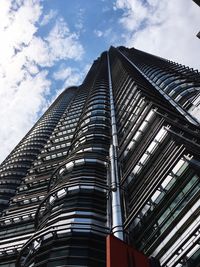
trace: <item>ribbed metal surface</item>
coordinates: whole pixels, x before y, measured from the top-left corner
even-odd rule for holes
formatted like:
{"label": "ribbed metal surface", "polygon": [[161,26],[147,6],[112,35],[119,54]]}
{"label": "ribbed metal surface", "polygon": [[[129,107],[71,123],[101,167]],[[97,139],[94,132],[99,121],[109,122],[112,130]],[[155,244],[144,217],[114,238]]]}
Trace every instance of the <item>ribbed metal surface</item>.
{"label": "ribbed metal surface", "polygon": [[[105,60],[101,61],[96,78],[91,85],[86,83],[80,87],[78,97],[79,101],[83,100],[85,95],[84,106],[79,118],[78,124],[74,133],[72,142],[65,160],[56,170],[51,177],[49,184],[49,191],[40,205],[37,210],[35,220],[36,231],[32,238],[26,243],[21,251],[18,259],[17,266],[28,266],[32,265],[47,266],[57,266],[61,264],[67,264],[71,266],[105,266],[105,237],[109,230],[107,227],[107,178],[108,156],[110,141],[110,132],[109,128],[110,122],[109,101],[108,84],[107,77],[104,78]],[[44,253],[46,246],[50,246],[48,253]],[[56,257],[55,248],[59,253],[60,257]],[[66,239],[65,246],[63,244]]]}
{"label": "ribbed metal surface", "polygon": [[[124,226],[129,242],[143,252],[160,260],[161,266],[198,266],[200,246],[199,241],[200,237],[199,228],[200,223],[199,196],[200,183],[199,176],[200,157],[199,150],[200,146],[199,125],[188,112],[186,107],[180,105],[183,110],[178,109],[165,97],[160,92],[174,87],[174,83],[162,88],[160,81],[166,78],[163,72],[170,73],[173,82],[178,75],[185,81],[180,88],[186,88],[195,83],[194,90],[198,94],[199,73],[192,71],[185,67],[133,49],[118,48],[123,52],[118,53],[115,49],[111,49],[111,61],[112,75],[114,82],[113,87],[115,102],[119,141],[119,161],[121,165],[121,192],[123,196],[124,212]],[[188,114],[193,119],[188,121]],[[187,94],[188,90],[180,89]],[[159,86],[159,91],[154,85]]]}

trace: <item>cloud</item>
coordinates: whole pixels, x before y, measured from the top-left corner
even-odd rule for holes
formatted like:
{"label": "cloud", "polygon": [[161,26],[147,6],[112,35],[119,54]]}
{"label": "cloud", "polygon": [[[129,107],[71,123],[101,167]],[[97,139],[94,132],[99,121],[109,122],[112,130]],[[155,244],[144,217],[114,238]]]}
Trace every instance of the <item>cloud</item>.
{"label": "cloud", "polygon": [[56,17],[57,13],[57,11],[51,9],[48,13],[44,15],[40,23],[41,26],[47,25],[52,19]]}
{"label": "cloud", "polygon": [[99,38],[104,38],[104,41],[106,41],[108,45],[115,45],[117,46],[122,44],[120,43],[119,45],[118,42],[120,42],[118,34],[116,33],[114,28],[110,27],[109,27],[103,31],[99,30],[95,30],[93,31],[95,35]]}
{"label": "cloud", "polygon": [[[0,122],[1,126],[0,137],[1,146],[0,155],[0,161],[4,159],[5,157],[31,127],[38,118],[38,114],[48,106],[47,96],[50,97],[51,91],[51,81],[48,74],[51,67],[63,60],[80,60],[84,52],[83,48],[76,33],[71,32],[67,24],[62,18],[58,18],[44,36],[39,35],[38,30],[41,25],[41,16],[43,19],[43,25],[54,16],[54,12],[50,11],[47,15],[43,15],[43,1],[35,0],[0,0],[0,7],[1,12],[0,29],[1,48],[0,57]],[[75,82],[79,77],[74,76],[72,71],[72,76]],[[68,77],[63,82],[67,82]]]}
{"label": "cloud", "polygon": [[40,16],[41,12],[41,6],[33,1],[32,2],[27,0],[24,5],[20,7],[15,12],[12,8],[11,1],[7,0],[0,1],[0,7],[1,13],[3,18],[1,18],[0,23],[0,34],[1,46],[0,61],[1,65],[7,65],[8,60],[15,55],[15,51],[18,50],[20,51],[25,45],[29,45],[30,42],[37,29],[35,25],[36,22]]}
{"label": "cloud", "polygon": [[88,72],[92,64],[86,64],[83,69],[74,68],[68,67],[64,64],[62,64],[59,69],[58,71],[54,72],[53,76],[55,80],[59,80],[63,81],[63,85],[50,100],[49,105],[51,104],[62,91],[71,86],[80,86],[78,85],[82,84],[83,80]]}
{"label": "cloud", "polygon": [[33,62],[36,64],[37,64],[42,67],[50,67],[53,65],[55,57],[52,55],[50,55],[50,48],[48,42],[45,41],[45,40],[38,36],[33,36],[31,41],[30,45],[24,48],[22,52],[28,60],[29,61]]}
{"label": "cloud", "polygon": [[69,67],[64,67],[63,65],[63,67],[58,70],[58,71],[53,74],[54,79],[57,80],[64,80],[69,77],[72,73],[73,69]]}
{"label": "cloud", "polygon": [[69,67],[64,64],[61,64],[59,68],[56,72],[53,73],[53,78],[58,81],[62,81],[62,85],[60,89],[58,89],[54,95],[51,98],[48,104],[49,106],[66,88],[73,86],[79,86],[82,82],[83,78],[85,75],[85,67],[84,70],[82,72],[78,69]]}
{"label": "cloud", "polygon": [[70,76],[68,76],[65,80],[64,84],[64,88],[66,88],[72,86],[76,86],[80,85],[80,84],[82,80],[82,75],[77,71],[73,71]]}
{"label": "cloud", "polygon": [[54,72],[53,77],[56,81],[57,80],[63,81],[63,89],[70,86],[77,86],[81,84],[85,76],[89,69],[89,65],[87,65],[81,70],[77,68],[73,68],[65,65],[66,64],[62,64],[59,69],[58,71]]}
{"label": "cloud", "polygon": [[94,30],[94,34],[98,37],[102,37],[104,33],[102,31],[98,30]]}
{"label": "cloud", "polygon": [[63,19],[57,19],[55,24],[46,37],[42,38],[37,36],[33,36],[31,42],[29,46],[24,48],[24,53],[29,61],[33,61],[34,62],[42,67],[50,67],[54,65],[56,61],[70,59],[77,60],[81,60],[84,50],[78,39],[78,37],[75,33],[71,33],[66,23]]}
{"label": "cloud", "polygon": [[117,0],[114,5],[114,9],[124,11],[118,22],[121,24],[125,31],[122,36],[125,36],[125,45],[137,48],[162,57],[187,65],[200,69],[200,52],[199,54],[200,45],[199,41],[195,36],[200,27],[199,20],[199,8],[192,1],[182,0],[171,1],[165,0],[160,1],[158,0],[148,0],[144,1],[136,0]]}
{"label": "cloud", "polygon": [[76,20],[75,27],[78,31],[80,34],[80,32],[84,32],[85,31],[84,26],[84,19],[85,9],[83,8],[79,8],[79,9],[76,14]]}
{"label": "cloud", "polygon": [[57,20],[55,25],[48,35],[45,39],[47,41],[49,48],[49,55],[52,60],[69,59],[80,60],[84,52],[83,46],[79,43],[78,39],[78,35],[74,33],[71,33],[66,23],[63,19],[58,19],[60,20]]}
{"label": "cloud", "polygon": [[136,0],[118,0],[117,2],[116,0],[115,8],[118,9],[122,9],[124,10],[124,14],[123,15],[119,20],[121,24],[129,30],[136,30],[139,26],[142,21],[148,16],[148,8],[144,5],[142,1]]}
{"label": "cloud", "polygon": [[68,67],[62,66],[58,71],[53,74],[54,79],[56,80],[60,80],[64,81],[64,83],[63,87],[65,88],[71,86],[76,86],[80,84],[82,80],[82,74],[79,69]]}

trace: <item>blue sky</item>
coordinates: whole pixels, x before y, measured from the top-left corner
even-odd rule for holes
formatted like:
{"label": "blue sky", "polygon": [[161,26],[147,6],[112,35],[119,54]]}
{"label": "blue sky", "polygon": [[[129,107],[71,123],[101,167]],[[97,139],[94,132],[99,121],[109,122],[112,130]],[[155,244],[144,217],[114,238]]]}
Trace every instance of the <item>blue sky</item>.
{"label": "blue sky", "polygon": [[112,45],[116,46],[123,45],[136,48],[200,69],[200,40],[195,36],[200,29],[200,8],[191,0],[68,0],[0,0],[0,38],[1,42],[0,59],[0,122],[1,126],[0,135],[0,162],[8,154],[62,90],[68,86],[80,84],[95,58],[99,56],[101,52],[108,49]]}

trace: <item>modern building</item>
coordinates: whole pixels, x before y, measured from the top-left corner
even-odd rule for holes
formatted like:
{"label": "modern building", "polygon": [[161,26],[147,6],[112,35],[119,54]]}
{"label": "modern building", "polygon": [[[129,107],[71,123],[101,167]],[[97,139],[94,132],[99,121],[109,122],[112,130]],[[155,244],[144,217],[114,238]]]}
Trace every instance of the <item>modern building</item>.
{"label": "modern building", "polygon": [[196,4],[200,6],[200,0],[193,0]]}
{"label": "modern building", "polygon": [[149,266],[158,266],[156,258],[162,267],[200,267],[200,110],[200,75],[198,71],[162,58],[134,49],[128,49],[124,47],[111,47],[108,52],[104,52],[93,64],[82,85],[66,89],[57,99],[3,162],[0,168],[0,267],[65,266],[97,267],[106,266],[106,236],[111,233],[118,238],[126,242],[128,251],[132,246],[150,258]]}
{"label": "modern building", "polygon": [[[199,7],[200,5],[200,0],[193,0],[193,2],[195,2]],[[200,33],[199,31],[196,35],[200,40]]]}

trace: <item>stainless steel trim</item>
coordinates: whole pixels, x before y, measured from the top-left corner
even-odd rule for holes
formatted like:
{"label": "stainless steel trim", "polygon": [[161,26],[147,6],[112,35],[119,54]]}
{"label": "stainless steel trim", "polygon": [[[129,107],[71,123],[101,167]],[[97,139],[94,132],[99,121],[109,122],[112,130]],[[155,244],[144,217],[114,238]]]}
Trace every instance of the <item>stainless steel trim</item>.
{"label": "stainless steel trim", "polygon": [[109,153],[110,159],[110,168],[111,182],[110,186],[111,190],[111,196],[112,218],[112,233],[118,238],[122,240],[124,240],[123,226],[122,217],[122,212],[120,194],[120,187],[119,183],[118,166],[117,154],[118,144],[117,131],[115,115],[114,99],[113,97],[112,82],[109,55],[107,51],[108,76],[109,80],[109,91],[110,99],[111,121],[111,127],[112,141],[110,147]]}

